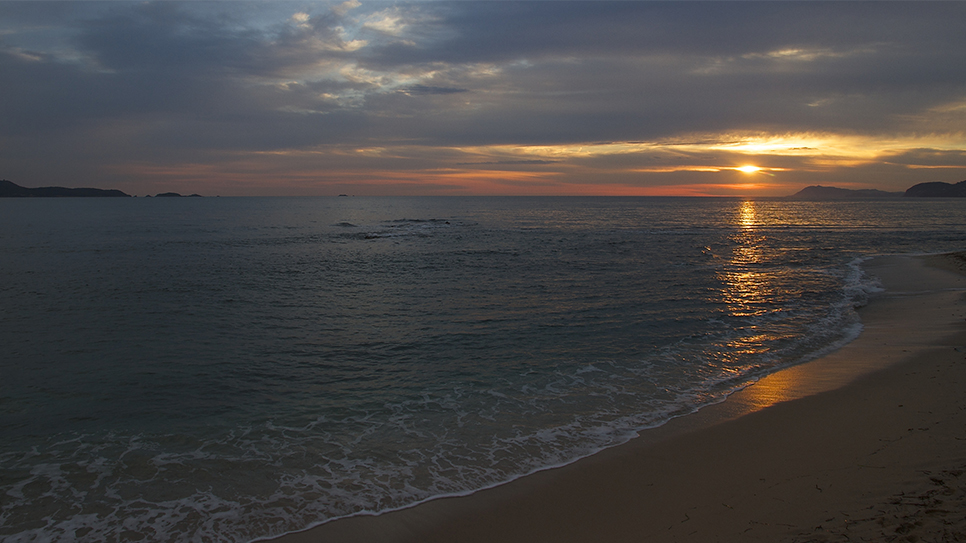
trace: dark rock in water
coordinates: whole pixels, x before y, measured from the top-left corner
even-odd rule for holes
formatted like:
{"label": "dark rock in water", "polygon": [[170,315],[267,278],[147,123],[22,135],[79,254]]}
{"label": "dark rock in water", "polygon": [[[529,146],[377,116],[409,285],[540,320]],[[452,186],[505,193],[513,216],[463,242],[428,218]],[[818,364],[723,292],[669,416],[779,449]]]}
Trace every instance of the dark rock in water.
{"label": "dark rock in water", "polygon": [[0,180],[0,197],[129,197],[131,196],[119,190],[114,189],[108,190],[92,188],[76,188],[54,187],[26,188],[5,180]]}
{"label": "dark rock in water", "polygon": [[954,184],[939,182],[930,182],[917,184],[907,189],[904,195],[907,197],[966,197],[966,180]]}
{"label": "dark rock in water", "polygon": [[900,192],[889,192],[872,189],[853,190],[834,187],[828,187],[818,185],[806,187],[792,196],[787,197],[788,199],[805,200],[840,200],[863,199],[877,199],[901,197],[904,194]]}

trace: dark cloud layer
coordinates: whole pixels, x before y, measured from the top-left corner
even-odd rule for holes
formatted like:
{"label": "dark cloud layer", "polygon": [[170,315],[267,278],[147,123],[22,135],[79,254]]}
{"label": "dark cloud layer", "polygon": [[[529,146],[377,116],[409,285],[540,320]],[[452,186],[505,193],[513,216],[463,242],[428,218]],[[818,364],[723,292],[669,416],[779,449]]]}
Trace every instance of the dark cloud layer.
{"label": "dark cloud layer", "polygon": [[[253,180],[259,171],[306,180],[322,170],[350,178],[391,178],[384,165],[401,172],[475,166],[535,168],[564,177],[586,175],[578,166],[592,164],[599,179],[610,163],[621,183],[648,164],[677,162],[680,169],[721,166],[723,140],[742,134],[825,134],[827,138],[868,138],[872,141],[926,138],[890,152],[904,158],[881,163],[960,172],[966,97],[966,2],[589,2],[317,3],[165,2],[0,2],[0,177],[33,185],[115,181],[133,187],[205,182],[192,168],[214,178],[243,170],[254,172],[236,193],[272,192],[273,179]],[[650,162],[622,148],[580,159],[588,145],[645,142],[660,160]],[[661,144],[697,137],[721,144],[691,155]],[[839,149],[817,149],[816,154],[845,161]],[[799,169],[814,159],[793,161]]]}

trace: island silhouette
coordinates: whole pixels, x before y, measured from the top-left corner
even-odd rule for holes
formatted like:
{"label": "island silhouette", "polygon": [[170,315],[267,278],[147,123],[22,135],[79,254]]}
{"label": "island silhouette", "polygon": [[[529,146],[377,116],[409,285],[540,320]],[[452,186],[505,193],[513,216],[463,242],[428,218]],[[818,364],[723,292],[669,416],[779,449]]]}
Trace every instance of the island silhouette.
{"label": "island silhouette", "polygon": [[809,186],[786,198],[794,200],[838,200],[861,199],[884,199],[906,197],[966,197],[966,180],[954,184],[943,182],[929,182],[917,184],[902,192],[890,192],[871,189],[863,189],[857,190],[817,185]]}
{"label": "island silhouette", "polygon": [[80,188],[50,187],[28,188],[20,186],[12,182],[5,180],[0,180],[0,197],[129,197],[131,196],[119,190],[114,189]]}
{"label": "island silhouette", "polygon": [[[0,197],[14,198],[49,197],[130,197],[132,196],[116,189],[78,188],[70,188],[53,186],[49,187],[29,188],[21,186],[7,180],[0,180]],[[198,194],[192,194],[187,196],[174,192],[156,194],[155,197],[202,197]]]}
{"label": "island silhouette", "polygon": [[[796,200],[815,200],[882,199],[905,197],[966,197],[966,180],[954,184],[943,182],[929,182],[916,184],[903,192],[891,192],[874,189],[847,189],[820,185],[808,186],[796,193],[784,198]],[[122,191],[115,189],[48,187],[31,188],[23,187],[7,180],[0,180],[0,197],[132,197]],[[200,197],[199,194],[184,195],[174,192],[166,192],[155,195],[155,197]]]}

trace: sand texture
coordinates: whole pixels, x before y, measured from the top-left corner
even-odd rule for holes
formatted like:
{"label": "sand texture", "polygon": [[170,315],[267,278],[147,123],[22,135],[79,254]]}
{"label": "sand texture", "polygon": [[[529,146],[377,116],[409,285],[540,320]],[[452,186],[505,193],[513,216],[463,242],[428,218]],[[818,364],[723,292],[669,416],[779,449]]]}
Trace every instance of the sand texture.
{"label": "sand texture", "polygon": [[859,339],[820,359],[771,375],[720,404],[645,432],[638,439],[561,468],[540,472],[513,482],[464,497],[440,499],[392,513],[343,519],[279,539],[283,542],[368,543],[488,542],[688,542],[966,541],[966,277],[956,272],[966,266],[963,255],[943,257],[881,257],[867,264],[868,271],[881,279],[885,289],[860,311],[865,328]]}

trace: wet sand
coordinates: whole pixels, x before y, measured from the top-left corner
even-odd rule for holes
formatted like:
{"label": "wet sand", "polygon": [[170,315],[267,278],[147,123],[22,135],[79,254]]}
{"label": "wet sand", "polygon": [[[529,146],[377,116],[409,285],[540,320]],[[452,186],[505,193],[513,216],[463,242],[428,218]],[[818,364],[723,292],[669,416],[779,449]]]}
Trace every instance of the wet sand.
{"label": "wet sand", "polygon": [[466,497],[436,499],[406,510],[339,520],[276,540],[281,543],[525,542],[818,541],[966,541],[966,275],[966,257],[960,254],[928,257],[881,257],[865,264],[866,270],[880,278],[886,290],[859,311],[865,328],[858,339],[821,359],[773,374],[720,403],[641,434],[640,438],[561,468],[543,471]]}

